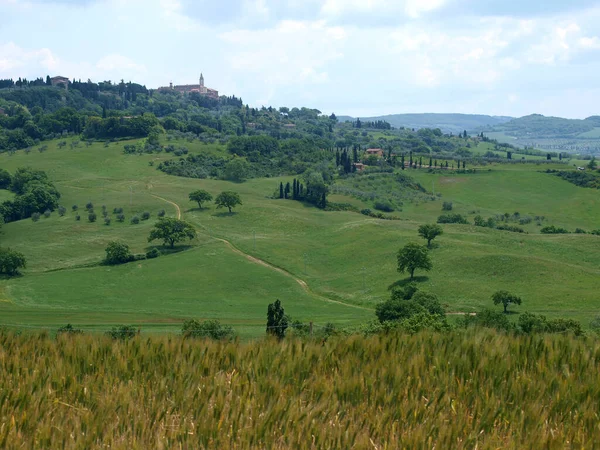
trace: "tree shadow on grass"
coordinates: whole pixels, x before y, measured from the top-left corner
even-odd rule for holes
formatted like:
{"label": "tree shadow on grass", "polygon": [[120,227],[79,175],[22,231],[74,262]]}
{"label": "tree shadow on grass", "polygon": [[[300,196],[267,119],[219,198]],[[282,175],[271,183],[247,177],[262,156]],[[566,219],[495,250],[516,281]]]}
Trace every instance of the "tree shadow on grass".
{"label": "tree shadow on grass", "polygon": [[22,273],[18,273],[13,275],[4,274],[0,274],[0,280],[8,280],[13,279],[20,278],[24,276]]}
{"label": "tree shadow on grass", "polygon": [[166,255],[173,254],[181,252],[192,249],[195,246],[189,245],[176,245],[172,249],[170,246],[160,245],[152,245],[145,247],[145,251],[148,252],[154,248],[158,249],[163,256]]}
{"label": "tree shadow on grass", "polygon": [[188,213],[191,212],[201,212],[210,211],[210,208],[206,207],[199,208],[197,207],[195,208],[190,208],[182,212]]}
{"label": "tree shadow on grass", "polygon": [[227,217],[234,216],[238,214],[238,212],[234,211],[230,212],[227,211],[223,212],[218,212],[214,214],[213,215],[213,216],[218,217]]}
{"label": "tree shadow on grass", "polygon": [[415,276],[414,279],[407,278],[405,279],[399,280],[393,283],[388,286],[388,290],[391,290],[396,287],[400,287],[402,288],[412,283],[423,283],[429,281],[429,277],[427,276]]}

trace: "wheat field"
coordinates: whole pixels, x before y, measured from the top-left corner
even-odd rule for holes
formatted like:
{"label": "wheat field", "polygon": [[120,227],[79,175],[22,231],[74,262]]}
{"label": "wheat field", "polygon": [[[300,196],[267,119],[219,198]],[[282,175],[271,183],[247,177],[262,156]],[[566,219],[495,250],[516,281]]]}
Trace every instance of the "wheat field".
{"label": "wheat field", "polygon": [[562,336],[514,336],[481,331],[442,334],[424,333],[413,335],[393,334],[366,338],[359,336],[332,338],[327,342],[293,339],[281,341],[259,340],[248,343],[186,340],[180,337],[137,337],[127,343],[89,335],[53,338],[45,334],[19,335],[0,333],[0,448],[132,449],[201,448],[237,449],[330,448],[384,449],[407,448],[593,448],[600,443],[599,407],[600,391],[600,344],[595,338],[576,339]]}

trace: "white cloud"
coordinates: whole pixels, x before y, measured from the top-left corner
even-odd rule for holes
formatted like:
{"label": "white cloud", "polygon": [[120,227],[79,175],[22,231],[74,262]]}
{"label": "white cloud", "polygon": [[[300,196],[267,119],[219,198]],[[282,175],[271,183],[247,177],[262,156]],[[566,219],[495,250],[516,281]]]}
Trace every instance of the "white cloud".
{"label": "white cloud", "polygon": [[13,72],[17,69],[21,69],[26,68],[29,73],[29,68],[35,67],[47,73],[56,70],[59,66],[59,59],[47,48],[43,48],[31,50],[22,48],[18,46],[13,42],[9,42],[0,46],[0,74]]}

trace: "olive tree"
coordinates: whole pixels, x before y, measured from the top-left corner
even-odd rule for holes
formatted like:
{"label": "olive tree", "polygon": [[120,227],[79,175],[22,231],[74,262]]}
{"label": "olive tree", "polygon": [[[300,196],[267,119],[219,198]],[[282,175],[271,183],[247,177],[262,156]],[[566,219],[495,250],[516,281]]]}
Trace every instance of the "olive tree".
{"label": "olive tree", "polygon": [[26,260],[23,254],[20,253],[9,248],[0,248],[0,273],[5,274],[10,276],[14,276],[19,274],[19,269],[26,268]]}

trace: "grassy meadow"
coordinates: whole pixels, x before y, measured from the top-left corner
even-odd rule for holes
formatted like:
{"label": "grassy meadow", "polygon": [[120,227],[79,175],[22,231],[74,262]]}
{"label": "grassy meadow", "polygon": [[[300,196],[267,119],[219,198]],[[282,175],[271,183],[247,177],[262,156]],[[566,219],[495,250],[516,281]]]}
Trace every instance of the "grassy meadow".
{"label": "grassy meadow", "polygon": [[[518,212],[522,215],[545,216],[544,224],[590,230],[600,228],[600,197],[595,190],[580,188],[542,171],[551,166],[490,164],[471,174],[432,174],[419,170],[406,171],[428,190],[442,196],[434,201],[406,202],[397,214],[403,220],[391,221],[375,219],[352,212],[326,212],[297,202],[269,198],[281,182],[291,181],[291,177],[255,179],[240,183],[182,178],[167,175],[155,169],[161,160],[173,158],[171,154],[123,155],[123,143],[60,149],[51,141],[46,152],[0,154],[0,167],[11,171],[26,165],[46,171],[61,193],[67,215],[10,223],[3,227],[0,243],[26,254],[28,265],[22,277],[0,280],[0,324],[52,329],[70,322],[85,329],[102,331],[118,323],[136,324],[146,331],[178,331],[184,318],[215,318],[234,327],[243,338],[263,335],[267,304],[279,298],[292,318],[323,324],[330,322],[340,326],[356,324],[373,318],[375,305],[388,296],[388,286],[406,278],[396,272],[396,252],[403,244],[420,240],[416,230],[420,224],[434,222],[441,213],[441,201],[453,201],[454,211],[469,217]],[[585,328],[590,319],[599,313],[600,237],[589,235],[541,235],[535,222],[525,226],[526,235],[464,225],[446,225],[432,253],[434,268],[430,273],[417,272],[422,289],[436,293],[449,312],[469,312],[491,304],[490,294],[503,288],[522,296],[524,304],[514,309],[582,320]],[[170,216],[180,216],[197,227],[200,236],[183,251],[118,267],[99,266],[107,242],[117,240],[129,244],[134,253],[142,253],[156,245],[146,242],[150,230],[161,208]],[[210,205],[201,211],[186,197],[193,189],[205,189],[215,195],[224,190],[239,191],[243,204],[231,215]],[[126,221],[104,226],[100,206],[125,208]],[[217,145],[182,142],[192,153],[225,151]],[[372,204],[337,194],[331,200],[372,208]],[[129,222],[132,215],[150,211],[151,219],[132,226]],[[91,201],[99,219],[94,223],[88,222],[84,206]],[[0,200],[11,194],[0,190]],[[79,205],[77,214],[70,206]]]}
{"label": "grassy meadow", "polygon": [[445,448],[462,449],[485,448],[595,448],[600,440],[597,399],[600,395],[600,342],[596,339],[559,336],[515,336],[480,330],[475,332],[393,334],[370,337],[331,338],[325,343],[287,338],[282,342],[197,342],[176,337],[137,337],[126,343],[89,335],[52,338],[40,334],[0,335],[0,448],[122,449],[213,448],[313,449],[318,448]]}

